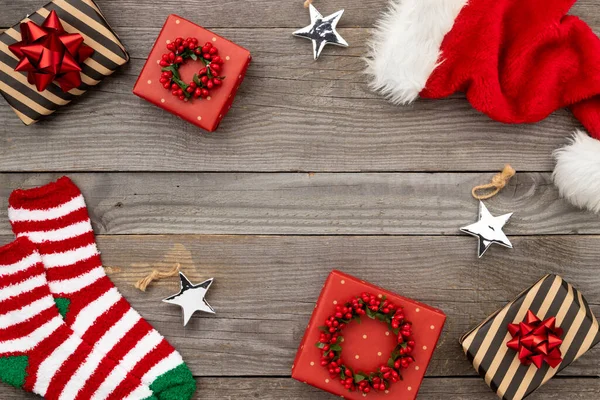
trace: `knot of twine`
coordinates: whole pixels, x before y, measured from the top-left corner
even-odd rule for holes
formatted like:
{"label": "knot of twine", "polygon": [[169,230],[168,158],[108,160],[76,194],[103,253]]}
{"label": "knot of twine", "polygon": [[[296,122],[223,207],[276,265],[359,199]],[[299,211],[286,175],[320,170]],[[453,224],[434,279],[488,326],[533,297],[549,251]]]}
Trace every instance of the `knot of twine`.
{"label": "knot of twine", "polygon": [[304,7],[307,8],[313,3],[313,0],[306,0],[304,3]]}
{"label": "knot of twine", "polygon": [[[486,184],[477,186],[472,189],[472,193],[473,197],[479,200],[485,200],[490,198],[494,196],[500,192],[509,182],[512,177],[517,173],[511,166],[507,164],[501,172],[493,177],[491,183]],[[488,193],[479,194],[479,192],[484,191]],[[493,189],[490,191],[488,190]]]}
{"label": "knot of twine", "polygon": [[139,280],[134,286],[141,291],[145,292],[147,288],[153,281],[171,277],[175,276],[179,273],[181,266],[178,262],[172,269],[166,272],[162,272],[155,268],[149,275],[144,278]]}

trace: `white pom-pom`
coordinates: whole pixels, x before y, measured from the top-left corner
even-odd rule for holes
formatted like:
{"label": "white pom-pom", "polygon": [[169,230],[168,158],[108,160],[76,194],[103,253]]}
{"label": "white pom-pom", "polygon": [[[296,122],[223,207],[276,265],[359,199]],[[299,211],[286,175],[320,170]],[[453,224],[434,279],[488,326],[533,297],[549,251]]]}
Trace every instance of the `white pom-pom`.
{"label": "white pom-pom", "polygon": [[600,213],[600,141],[593,138],[581,131],[576,131],[572,139],[570,144],[556,151],[554,155],[557,162],[553,177],[555,183],[559,190],[561,196],[565,198],[577,207],[590,210],[596,213]]}

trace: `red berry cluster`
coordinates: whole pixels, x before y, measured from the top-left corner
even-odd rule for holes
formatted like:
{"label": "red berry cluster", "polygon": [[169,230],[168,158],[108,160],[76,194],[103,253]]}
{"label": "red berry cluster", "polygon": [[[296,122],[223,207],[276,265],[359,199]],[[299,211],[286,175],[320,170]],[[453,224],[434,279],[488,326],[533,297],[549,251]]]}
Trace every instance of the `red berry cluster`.
{"label": "red berry cluster", "polygon": [[[401,370],[407,368],[415,359],[411,356],[415,343],[412,337],[412,324],[406,320],[403,310],[384,297],[380,298],[368,293],[362,293],[360,296],[353,298],[342,306],[336,306],[335,313],[326,319],[325,326],[321,327],[320,339],[316,346],[321,349],[321,366],[328,370],[332,378],[339,378],[340,383],[349,391],[359,391],[366,394],[373,390],[382,391],[389,389],[390,385],[401,380]],[[386,365],[381,365],[376,371],[368,373],[352,371],[342,360],[342,348],[340,344],[343,340],[342,331],[350,322],[356,319],[360,319],[364,315],[387,323],[389,327],[397,336],[397,345],[393,351]]]}
{"label": "red berry cluster", "polygon": [[[163,67],[160,82],[164,88],[170,90],[173,96],[178,97],[180,100],[185,101],[191,98],[207,98],[210,94],[211,90],[222,85],[223,77],[219,75],[223,68],[224,60],[218,55],[219,51],[212,43],[208,42],[200,47],[198,39],[189,37],[186,40],[180,37],[167,45],[168,53],[163,54],[159,63]],[[204,67],[199,70],[190,83],[185,83],[181,78],[178,71],[180,66],[185,63],[189,59],[198,60],[204,63]]]}

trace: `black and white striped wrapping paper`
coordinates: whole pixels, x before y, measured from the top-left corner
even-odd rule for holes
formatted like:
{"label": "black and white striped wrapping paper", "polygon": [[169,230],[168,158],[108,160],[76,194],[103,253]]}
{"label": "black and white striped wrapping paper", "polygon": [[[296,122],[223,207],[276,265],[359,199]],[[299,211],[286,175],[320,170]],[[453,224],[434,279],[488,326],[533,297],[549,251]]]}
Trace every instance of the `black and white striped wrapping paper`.
{"label": "black and white striped wrapping paper", "polygon": [[[0,34],[0,92],[22,121],[27,125],[33,124],[45,116],[52,114],[60,107],[68,103],[102,81],[104,77],[111,75],[119,67],[129,61],[129,56],[120,40],[108,24],[97,5],[91,0],[55,0]],[[94,52],[90,58],[85,61],[81,75],[82,85],[66,93],[62,92],[59,86],[53,82],[44,92],[38,92],[34,85],[28,83],[26,73],[13,71],[19,60],[9,49],[9,45],[21,41],[20,23],[31,20],[40,26],[52,10],[56,11],[65,30],[70,33],[80,33],[84,38],[84,43],[93,48]]]}
{"label": "black and white striped wrapping paper", "polygon": [[[557,275],[547,275],[530,288],[521,294],[513,301],[487,319],[460,339],[463,349],[474,367],[483,378],[488,386],[503,400],[519,400],[525,398],[563,369],[580,357],[600,341],[599,324],[583,295],[570,284]],[[506,343],[512,338],[507,329],[509,324],[522,322],[528,310],[532,310],[541,320],[556,315],[558,326],[564,329],[563,342],[560,348],[564,360],[556,368],[552,368],[546,363],[538,370],[535,365],[526,366],[521,364],[517,352],[507,347]]]}

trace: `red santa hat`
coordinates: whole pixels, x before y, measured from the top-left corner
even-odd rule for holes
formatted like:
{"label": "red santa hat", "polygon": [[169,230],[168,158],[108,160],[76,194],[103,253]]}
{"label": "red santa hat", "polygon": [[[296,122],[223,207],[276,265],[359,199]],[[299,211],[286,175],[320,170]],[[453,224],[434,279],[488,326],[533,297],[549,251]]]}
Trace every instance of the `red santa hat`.
{"label": "red santa hat", "polygon": [[419,98],[441,98],[463,91],[473,107],[494,119],[506,123],[531,123],[540,121],[558,109],[568,106],[590,134],[578,130],[568,145],[556,151],[555,182],[563,196],[577,206],[600,213],[600,41],[587,24],[576,17],[565,15],[576,0],[391,0],[391,6],[378,23],[370,47],[367,73],[372,77],[371,86],[397,104],[407,104]]}

